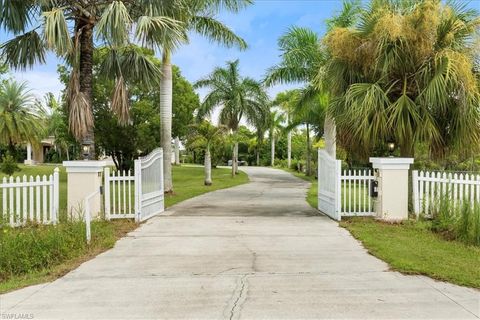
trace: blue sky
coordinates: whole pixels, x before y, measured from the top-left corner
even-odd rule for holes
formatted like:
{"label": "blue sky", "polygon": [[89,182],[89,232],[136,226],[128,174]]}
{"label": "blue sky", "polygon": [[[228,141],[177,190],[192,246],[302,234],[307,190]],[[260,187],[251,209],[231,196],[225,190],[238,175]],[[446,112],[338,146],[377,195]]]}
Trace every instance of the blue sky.
{"label": "blue sky", "polygon": [[[226,24],[247,41],[250,48],[244,52],[234,48],[229,49],[213,44],[199,36],[192,34],[190,43],[178,49],[174,54],[173,63],[179,66],[183,74],[189,81],[193,82],[206,75],[216,66],[222,65],[228,60],[240,59],[240,66],[243,74],[260,80],[267,69],[278,61],[277,39],[292,25],[309,27],[321,34],[325,31],[324,21],[343,5],[339,0],[257,0],[254,4],[243,10],[238,14],[221,13],[217,18]],[[47,65],[38,65],[26,72],[14,72],[13,76],[19,80],[28,82],[33,92],[40,96],[47,92],[54,92],[57,96],[62,88],[56,70],[58,62],[54,55],[48,55]],[[290,86],[277,86],[268,90],[273,97],[278,92]],[[7,37],[2,31],[0,37],[1,42],[6,41]],[[204,96],[204,91],[199,91],[200,95]]]}
{"label": "blue sky", "polygon": [[[260,80],[265,73],[266,69],[279,61],[279,52],[277,46],[277,39],[293,25],[297,26],[308,27],[322,35],[325,31],[325,20],[342,8],[342,0],[256,0],[254,4],[237,14],[222,13],[217,18],[226,24],[249,43],[249,49],[241,52],[237,49],[227,49],[212,43],[198,35],[192,34],[190,43],[178,49],[173,55],[173,63],[179,66],[183,74],[189,81],[194,82],[200,78],[206,76],[216,66],[222,65],[228,60],[240,59],[240,66],[243,74]],[[56,67],[59,62],[53,55],[49,55],[47,65],[39,65],[26,72],[13,74],[15,78],[28,82],[34,93],[40,96],[47,92],[59,93],[62,88],[56,72]],[[269,93],[273,97],[279,92],[287,88],[297,87],[300,85],[279,85],[269,89]],[[469,1],[469,6],[480,9],[480,0]],[[6,41],[7,37],[4,32],[0,32],[0,42]],[[202,98],[206,94],[204,90],[198,92]]]}

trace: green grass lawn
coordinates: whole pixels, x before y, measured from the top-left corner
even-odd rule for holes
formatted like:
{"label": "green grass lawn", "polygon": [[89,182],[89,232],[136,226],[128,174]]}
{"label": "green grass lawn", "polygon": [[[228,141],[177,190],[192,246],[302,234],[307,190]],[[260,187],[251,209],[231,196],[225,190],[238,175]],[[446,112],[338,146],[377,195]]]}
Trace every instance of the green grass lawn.
{"label": "green grass lawn", "polygon": [[[70,223],[61,222],[57,227],[32,225],[22,228],[0,227],[0,289],[0,294],[26,286],[54,280],[75,268],[80,264],[90,259],[113,246],[117,240],[128,232],[133,230],[139,225],[128,219],[110,221],[96,221],[92,223],[92,241],[89,247],[85,243],[85,227],[82,222]],[[234,186],[248,182],[248,176],[242,172],[233,179],[229,169],[220,168],[212,170],[213,185],[205,186],[203,182],[203,167],[193,166],[173,166],[174,194],[166,195],[165,206],[168,207],[187,199],[212,191]],[[22,171],[15,173],[15,176],[32,175],[48,175],[53,173],[55,165],[21,166]],[[67,192],[67,180],[64,168],[60,165],[60,205],[64,212],[66,211]],[[39,250],[31,250],[32,246]],[[0,179],[4,177],[0,174]]]}
{"label": "green grass lawn", "polygon": [[348,218],[339,224],[351,232],[354,237],[361,241],[370,253],[388,263],[392,269],[408,274],[419,274],[465,286],[480,288],[480,247],[469,245],[456,241],[445,240],[438,234],[433,233],[430,229],[430,222],[423,222],[407,221],[401,224],[390,224],[377,221],[372,218]]}

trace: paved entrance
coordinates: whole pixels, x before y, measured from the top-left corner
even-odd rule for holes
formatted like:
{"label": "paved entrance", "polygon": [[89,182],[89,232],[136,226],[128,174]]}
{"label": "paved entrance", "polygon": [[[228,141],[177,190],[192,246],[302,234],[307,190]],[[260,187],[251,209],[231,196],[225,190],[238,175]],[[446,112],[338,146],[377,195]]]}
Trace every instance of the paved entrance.
{"label": "paved entrance", "polygon": [[420,276],[406,276],[389,271],[386,264],[368,254],[362,246],[332,220],[318,214],[304,201],[307,183],[279,170],[263,168],[241,168],[250,174],[251,183],[188,200],[165,212],[172,215],[153,218],[127,237],[119,241],[115,248],[86,263],[64,277],[51,283],[23,289],[0,297],[0,309],[2,314],[18,313],[31,314],[36,318],[95,319],[156,319],[163,318],[244,319],[355,318],[399,319],[404,318],[442,319],[478,318],[480,311],[479,291],[439,282]]}

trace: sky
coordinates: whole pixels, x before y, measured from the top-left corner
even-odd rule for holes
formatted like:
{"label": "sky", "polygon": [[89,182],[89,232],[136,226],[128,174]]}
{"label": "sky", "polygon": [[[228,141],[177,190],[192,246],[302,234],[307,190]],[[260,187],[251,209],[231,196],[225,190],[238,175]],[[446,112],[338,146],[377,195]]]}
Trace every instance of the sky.
{"label": "sky", "polygon": [[[325,32],[324,21],[341,8],[342,2],[338,0],[256,0],[254,4],[236,14],[221,13],[216,17],[248,42],[249,48],[245,51],[241,51],[235,48],[228,49],[210,42],[204,38],[195,34],[191,34],[190,43],[179,48],[173,55],[172,62],[180,67],[183,76],[193,83],[199,79],[208,75],[214,67],[224,65],[226,61],[240,59],[240,67],[242,75],[252,77],[259,80],[264,76],[266,69],[279,61],[279,53],[276,40],[292,26],[308,27],[320,34]],[[37,65],[32,69],[25,72],[12,72],[13,77],[21,81],[27,81],[33,93],[41,98],[45,93],[51,92],[58,96],[63,87],[58,79],[57,66],[61,62],[52,54],[48,54],[46,65]],[[273,97],[279,92],[287,88],[298,87],[298,85],[281,85],[269,88],[269,94]],[[0,30],[0,43],[11,37]],[[205,95],[206,89],[198,90],[201,98]]]}
{"label": "sky", "polygon": [[[325,21],[340,10],[342,6],[342,0],[256,0],[254,4],[236,14],[221,13],[216,17],[248,42],[249,48],[245,51],[240,51],[235,48],[228,49],[210,42],[206,39],[195,34],[191,34],[190,43],[181,47],[174,53],[172,62],[180,67],[182,74],[192,83],[209,74],[214,67],[224,65],[226,61],[240,59],[240,67],[242,75],[252,77],[258,80],[263,79],[266,69],[279,62],[279,53],[277,45],[278,38],[292,26],[308,27],[322,36],[325,32]],[[38,65],[26,72],[16,72],[12,74],[18,80],[27,81],[34,94],[41,97],[45,92],[53,92],[57,97],[63,87],[58,79],[57,66],[61,61],[57,60],[54,55],[50,54],[45,65]],[[289,88],[299,87],[300,83],[291,85],[278,85],[268,89],[269,95],[273,98],[279,92]],[[480,9],[480,0],[471,0],[468,5],[474,8]],[[3,42],[10,37],[0,30],[0,42]],[[207,89],[198,90],[200,97],[204,97]]]}

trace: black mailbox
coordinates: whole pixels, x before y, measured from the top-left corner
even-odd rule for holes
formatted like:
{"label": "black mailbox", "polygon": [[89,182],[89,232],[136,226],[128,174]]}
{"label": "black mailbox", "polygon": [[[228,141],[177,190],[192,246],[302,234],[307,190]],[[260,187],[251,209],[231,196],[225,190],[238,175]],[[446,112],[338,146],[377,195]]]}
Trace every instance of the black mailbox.
{"label": "black mailbox", "polygon": [[377,180],[373,180],[370,186],[370,196],[374,198],[377,198],[378,196],[378,182]]}

